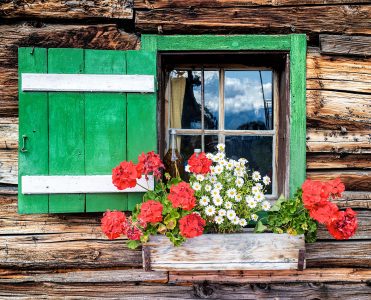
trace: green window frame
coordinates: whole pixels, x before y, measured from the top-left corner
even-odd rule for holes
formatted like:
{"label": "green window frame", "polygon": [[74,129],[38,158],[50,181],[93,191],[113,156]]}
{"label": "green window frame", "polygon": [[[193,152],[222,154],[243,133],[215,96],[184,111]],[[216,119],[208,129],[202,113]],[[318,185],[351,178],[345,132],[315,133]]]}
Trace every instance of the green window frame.
{"label": "green window frame", "polygon": [[289,71],[290,75],[289,94],[289,108],[290,112],[289,121],[289,160],[288,164],[289,184],[289,192],[291,197],[295,193],[296,189],[300,187],[305,179],[306,175],[306,34],[274,35],[164,35],[144,34],[141,38],[142,50],[152,51],[156,52],[177,51],[287,51],[289,55]]}

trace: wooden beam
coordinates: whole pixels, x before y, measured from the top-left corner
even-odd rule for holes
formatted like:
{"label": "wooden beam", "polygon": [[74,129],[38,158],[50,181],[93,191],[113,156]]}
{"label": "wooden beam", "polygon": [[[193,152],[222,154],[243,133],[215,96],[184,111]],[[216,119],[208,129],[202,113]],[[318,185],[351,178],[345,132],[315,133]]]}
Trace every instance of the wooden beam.
{"label": "wooden beam", "polygon": [[232,283],[236,284],[240,283],[244,283],[248,284],[253,283],[271,283],[304,282],[367,282],[371,277],[371,270],[367,269],[340,268],[326,269],[320,268],[322,269],[307,269],[302,271],[290,270],[268,271],[264,270],[258,271],[223,271],[187,272],[175,272],[173,271],[169,272],[169,283],[178,284],[201,282],[206,281],[212,283]]}
{"label": "wooden beam", "polygon": [[320,34],[320,41],[321,53],[328,54],[344,55],[348,55],[352,56],[353,55],[366,57],[371,56],[371,36],[356,36],[338,35],[334,35]]}
{"label": "wooden beam", "polygon": [[196,7],[156,9],[145,11],[137,11],[135,21],[137,30],[144,32],[150,32],[157,33],[160,27],[161,32],[168,33],[172,32],[183,33],[211,33],[216,32],[220,33],[241,32],[247,33],[252,32],[256,33],[269,31],[271,33],[283,32],[288,33],[294,32],[299,33],[316,33],[325,32],[329,33],[362,34],[371,34],[371,6],[365,5],[326,5],[321,6],[279,7],[258,7],[260,9],[244,7],[237,7],[220,9],[216,7],[208,8]]}
{"label": "wooden beam", "polygon": [[98,1],[91,4],[77,1],[64,1],[52,0],[46,1],[38,0],[30,2],[31,1],[21,0],[16,2],[9,0],[4,0],[0,6],[0,16],[4,18],[40,18],[45,19],[49,18],[58,19],[82,19],[103,18],[112,19],[116,18],[123,19],[133,19],[133,12],[132,5],[130,0],[116,0]]}
{"label": "wooden beam", "polygon": [[68,194],[91,193],[121,193],[144,192],[148,190],[153,190],[154,186],[154,179],[152,175],[148,175],[148,181],[146,180],[144,175],[137,181],[137,185],[132,188],[128,188],[124,190],[119,190],[112,184],[112,175],[87,175],[83,176],[22,176],[22,194]]}
{"label": "wooden beam", "polygon": [[371,154],[359,154],[337,153],[317,153],[319,152],[313,153],[307,152],[307,169],[311,170],[320,169],[371,169]]}
{"label": "wooden beam", "polygon": [[94,74],[42,74],[22,73],[22,91],[29,92],[33,91],[48,92],[112,92],[135,93],[154,93],[154,75],[116,75]]}
{"label": "wooden beam", "polygon": [[18,116],[18,66],[17,51],[18,47],[24,47],[67,48],[102,49],[117,50],[130,50],[139,48],[139,40],[137,36],[127,33],[122,30],[118,29],[116,25],[66,25],[42,24],[36,28],[30,22],[22,22],[15,25],[0,25],[0,98],[2,102],[0,108],[0,117],[13,117]]}

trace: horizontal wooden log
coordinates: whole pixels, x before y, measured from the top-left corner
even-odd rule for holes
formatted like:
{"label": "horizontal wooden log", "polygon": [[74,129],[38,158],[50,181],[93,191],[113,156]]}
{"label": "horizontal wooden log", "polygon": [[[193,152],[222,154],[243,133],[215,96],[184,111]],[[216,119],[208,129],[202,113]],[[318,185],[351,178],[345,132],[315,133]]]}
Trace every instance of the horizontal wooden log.
{"label": "horizontal wooden log", "polygon": [[371,268],[371,254],[369,250],[371,249],[371,241],[336,241],[332,242],[328,241],[322,241],[310,244],[306,244],[306,248],[307,268],[320,267],[350,267]]}
{"label": "horizontal wooden log", "polygon": [[371,36],[357,36],[335,35],[320,35],[320,42],[321,52],[326,54],[349,55],[367,56],[371,56]]}
{"label": "horizontal wooden log", "polygon": [[17,149],[18,147],[18,118],[0,118],[0,149]]}
{"label": "horizontal wooden log", "polygon": [[0,116],[13,117],[18,115],[18,92],[17,53],[18,47],[32,47],[59,48],[73,48],[122,50],[137,49],[139,46],[138,37],[133,34],[129,34],[117,28],[117,25],[66,25],[40,24],[37,28],[26,22],[15,25],[0,25],[0,97],[2,104],[0,107]]}
{"label": "horizontal wooden log", "polygon": [[366,191],[371,192],[371,171],[335,171],[330,170],[326,171],[307,171],[307,177],[316,180],[322,180],[322,181],[334,179],[339,177],[344,183],[347,191]]}
{"label": "horizontal wooden log", "polygon": [[367,34],[371,34],[371,6],[365,5],[328,5],[324,6],[277,7],[266,7],[252,8],[242,7],[226,8],[222,9],[218,8],[204,8],[200,7],[156,9],[147,11],[137,11],[135,21],[137,30],[144,32],[157,32],[160,25],[162,32],[166,33],[170,32],[185,33],[240,32],[268,32],[272,33],[279,32],[284,32],[288,33],[295,32],[317,33],[321,32],[326,33]]}
{"label": "horizontal wooden log", "polygon": [[371,192],[344,192],[341,198],[334,200],[333,202],[337,204],[340,208],[344,208],[349,207],[361,209],[371,209]]}
{"label": "horizontal wooden log", "polygon": [[80,19],[103,18],[114,19],[112,18],[129,19],[133,18],[133,12],[131,0],[116,0],[94,1],[80,2],[82,1],[64,1],[52,0],[46,1],[38,0],[30,2],[30,1],[23,0],[17,1],[5,0],[0,3],[0,17],[7,18],[35,18],[72,19]]}
{"label": "horizontal wooden log", "polygon": [[307,151],[307,169],[311,170],[320,169],[345,169],[349,168],[356,169],[371,169],[371,154],[353,154],[341,153],[337,154],[309,153]]}
{"label": "horizontal wooden log", "polygon": [[[148,9],[171,8],[206,7],[204,8],[217,7],[225,8],[228,7],[243,7],[266,6],[299,6],[303,5],[303,2],[299,0],[179,0],[175,1],[169,0],[134,0],[134,9]],[[337,4],[368,3],[368,0],[306,0],[304,5],[322,5]]]}
{"label": "horizontal wooden log", "polygon": [[317,284],[305,283],[239,284],[233,285],[203,282],[205,283],[180,285],[156,284],[88,283],[67,283],[63,284],[57,283],[50,283],[0,284],[0,298],[6,298],[10,297],[18,299],[54,298],[87,299],[97,298],[112,299],[142,299],[144,300],[155,299],[240,299],[336,299],[365,300],[369,298],[369,287],[367,283],[321,283]]}
{"label": "horizontal wooden log", "polygon": [[371,89],[370,85],[371,79],[371,62],[369,59],[353,57],[340,56],[322,55],[319,48],[308,48],[307,59],[307,89],[341,91],[345,92],[360,93],[371,93]]}
{"label": "horizontal wooden log", "polygon": [[371,270],[367,269],[337,268],[322,269],[308,269],[301,271],[292,270],[268,271],[263,270],[257,271],[211,271],[197,272],[191,271],[175,272],[173,271],[169,272],[169,283],[178,284],[202,282],[206,281],[212,283],[231,283],[235,284],[240,283],[274,283],[297,282],[367,282],[371,277]]}
{"label": "horizontal wooden log", "polygon": [[0,149],[0,183],[3,184],[17,184],[18,180],[18,153],[16,149],[12,149],[8,150],[4,149]]}
{"label": "horizontal wooden log", "polygon": [[366,94],[359,94],[322,90],[307,90],[307,125],[309,128],[332,129],[341,129],[342,126],[345,130],[351,130],[355,131],[360,130],[370,130],[371,126],[370,122],[371,116],[371,110],[370,95]]}
{"label": "horizontal wooden log", "polygon": [[343,154],[346,153],[357,153],[362,154],[371,153],[371,138],[370,131],[365,130],[363,131],[351,131],[347,132],[344,126],[338,130],[316,130],[311,128],[307,130],[307,140],[306,144],[308,153],[314,152]]}

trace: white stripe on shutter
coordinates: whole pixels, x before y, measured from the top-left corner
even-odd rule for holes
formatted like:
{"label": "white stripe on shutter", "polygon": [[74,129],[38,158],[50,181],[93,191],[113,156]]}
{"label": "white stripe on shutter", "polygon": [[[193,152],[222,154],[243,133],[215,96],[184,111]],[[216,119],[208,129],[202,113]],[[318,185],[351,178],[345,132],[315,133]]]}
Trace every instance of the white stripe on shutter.
{"label": "white stripe on shutter", "polygon": [[144,187],[150,190],[154,190],[154,179],[152,175],[149,176],[148,183],[144,176],[136,182],[138,182],[136,187],[123,190],[118,190],[112,183],[112,175],[89,175],[87,176],[22,176],[22,194],[63,194],[86,193],[111,193],[134,192],[147,192],[143,187]]}
{"label": "white stripe on shutter", "polygon": [[123,75],[71,74],[48,74],[22,73],[22,91],[45,92],[115,92],[142,93],[151,93],[155,91],[153,75]]}

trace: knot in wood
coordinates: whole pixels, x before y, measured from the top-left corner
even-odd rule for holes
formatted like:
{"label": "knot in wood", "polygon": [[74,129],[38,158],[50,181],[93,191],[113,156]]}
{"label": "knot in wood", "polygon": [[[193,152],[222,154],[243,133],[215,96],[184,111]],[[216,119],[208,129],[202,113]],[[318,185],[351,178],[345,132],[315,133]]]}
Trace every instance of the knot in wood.
{"label": "knot in wood", "polygon": [[206,281],[201,284],[197,284],[193,286],[195,296],[201,298],[207,298],[211,297],[214,293],[214,290]]}

